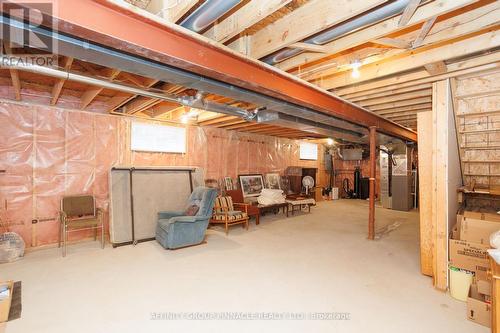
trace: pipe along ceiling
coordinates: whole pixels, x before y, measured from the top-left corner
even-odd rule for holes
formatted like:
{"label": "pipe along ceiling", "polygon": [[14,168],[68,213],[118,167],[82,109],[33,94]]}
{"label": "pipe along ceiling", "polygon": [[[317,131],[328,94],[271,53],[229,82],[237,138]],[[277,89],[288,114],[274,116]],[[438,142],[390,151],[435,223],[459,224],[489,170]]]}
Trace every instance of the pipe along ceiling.
{"label": "pipe along ceiling", "polygon": [[[327,29],[311,37],[306,38],[301,42],[316,45],[322,45],[330,42],[342,36],[353,32],[359,29],[386,19],[392,16],[402,13],[411,0],[397,0],[378,8],[370,12],[361,15],[355,18]],[[304,52],[304,50],[291,48],[285,48],[265,57],[261,58],[260,60],[269,64],[274,65],[285,60]]]}

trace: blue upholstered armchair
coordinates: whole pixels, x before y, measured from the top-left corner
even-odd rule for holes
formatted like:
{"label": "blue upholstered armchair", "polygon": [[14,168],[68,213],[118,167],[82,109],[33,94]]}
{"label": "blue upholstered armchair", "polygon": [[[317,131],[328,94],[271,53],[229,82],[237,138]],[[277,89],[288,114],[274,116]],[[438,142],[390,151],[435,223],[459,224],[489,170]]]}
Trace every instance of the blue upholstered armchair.
{"label": "blue upholstered armchair", "polygon": [[[156,231],[156,239],[165,249],[175,249],[199,244],[203,241],[209,221],[212,215],[215,199],[217,195],[217,190],[205,187],[196,187],[188,200],[186,211],[180,212],[158,212],[158,221]],[[195,215],[187,216],[186,212],[193,209],[199,208]]]}

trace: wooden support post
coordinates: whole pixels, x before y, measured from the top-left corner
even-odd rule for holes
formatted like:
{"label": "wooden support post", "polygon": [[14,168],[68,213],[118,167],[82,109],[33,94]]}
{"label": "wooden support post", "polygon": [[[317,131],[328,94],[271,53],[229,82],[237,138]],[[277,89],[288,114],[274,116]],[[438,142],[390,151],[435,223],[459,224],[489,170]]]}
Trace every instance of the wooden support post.
{"label": "wooden support post", "polygon": [[369,127],[370,153],[370,167],[369,190],[369,213],[368,236],[368,240],[373,240],[375,235],[375,189],[376,167],[376,127],[374,126]]}

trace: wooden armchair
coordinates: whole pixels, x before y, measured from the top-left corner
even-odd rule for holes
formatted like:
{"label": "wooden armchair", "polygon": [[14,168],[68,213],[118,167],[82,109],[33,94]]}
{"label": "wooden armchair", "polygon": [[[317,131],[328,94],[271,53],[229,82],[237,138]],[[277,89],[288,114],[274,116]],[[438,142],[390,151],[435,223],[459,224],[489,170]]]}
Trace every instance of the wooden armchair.
{"label": "wooden armchair", "polygon": [[[261,213],[259,207],[256,205],[252,205],[248,204],[247,207],[247,214],[251,217],[255,217],[256,225],[259,225],[260,221],[260,217]],[[235,203],[244,203],[244,198],[241,189],[237,189],[235,190],[230,190],[226,191],[227,195],[229,195],[232,199],[234,204]]]}
{"label": "wooden armchair", "polygon": [[[214,211],[212,217],[210,221],[211,224],[225,224],[225,231],[227,236],[229,226],[233,225],[240,224],[248,230],[248,222],[249,218],[248,213],[248,204],[240,203],[233,203],[231,196],[225,196],[223,197],[217,197],[215,202]],[[236,207],[242,210],[235,210],[235,206]]]}
{"label": "wooden armchair", "polygon": [[61,245],[61,239],[63,244],[63,258],[66,254],[67,233],[71,232],[85,230],[94,230],[94,240],[97,240],[97,230],[101,228],[101,247],[104,248],[104,232],[103,211],[96,207],[94,197],[89,195],[82,195],[78,196],[69,196],[65,197],[61,200],[60,223],[59,248]]}

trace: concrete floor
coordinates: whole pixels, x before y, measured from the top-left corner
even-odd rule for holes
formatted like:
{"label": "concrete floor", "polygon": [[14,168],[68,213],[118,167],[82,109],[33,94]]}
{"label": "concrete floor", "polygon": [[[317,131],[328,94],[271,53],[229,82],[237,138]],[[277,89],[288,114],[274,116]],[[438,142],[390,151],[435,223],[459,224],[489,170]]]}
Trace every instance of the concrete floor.
{"label": "concrete floor", "polygon": [[[207,244],[175,251],[165,251],[155,242],[102,250],[93,242],[69,246],[68,257],[62,258],[58,248],[32,252],[19,262],[0,266],[0,279],[23,280],[23,311],[21,319],[8,323],[6,333],[47,332],[187,332],[356,332],[489,332],[487,328],[469,322],[466,318],[465,304],[433,289],[430,278],[421,275],[419,271],[418,232],[418,216],[416,212],[406,213],[377,208],[377,229],[401,224],[375,241],[366,241],[367,203],[360,201],[320,202],[309,214],[301,214],[294,217],[265,216],[258,227],[252,221],[249,232],[235,225],[227,238],[219,227],[207,231]],[[296,313],[300,316],[334,312],[349,313],[349,320],[151,320],[152,315],[170,312],[223,312]]]}

